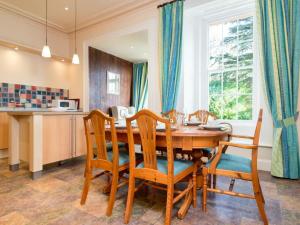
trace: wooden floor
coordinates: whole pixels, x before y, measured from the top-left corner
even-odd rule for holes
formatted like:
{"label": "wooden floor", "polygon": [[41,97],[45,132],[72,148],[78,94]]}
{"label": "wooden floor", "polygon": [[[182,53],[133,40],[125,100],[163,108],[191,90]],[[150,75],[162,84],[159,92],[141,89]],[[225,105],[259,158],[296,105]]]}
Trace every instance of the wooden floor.
{"label": "wooden floor", "polygon": [[[113,213],[111,217],[106,217],[105,215],[108,197],[101,192],[105,184],[105,178],[100,178],[94,181],[85,206],[80,206],[81,189],[83,184],[83,179],[84,161],[81,159],[71,161],[61,166],[56,166],[48,168],[41,179],[33,181],[29,178],[29,174],[26,169],[26,165],[22,163],[21,170],[15,173],[8,171],[7,159],[0,159],[0,225],[33,225],[37,224],[42,225],[50,224],[75,225],[79,225],[123,224],[123,218],[127,189],[127,187],[123,187],[117,196],[117,199]],[[201,192],[198,192],[199,201],[197,210],[191,207],[185,219],[181,220],[176,218],[176,211],[179,207],[179,204],[174,208],[173,213],[172,224],[220,224],[224,225],[243,224],[262,224],[259,218],[258,212],[255,201],[246,199],[233,198],[229,196],[210,194],[208,196],[208,212],[204,214],[201,210]],[[295,181],[273,178],[266,172],[260,172],[262,188],[266,199],[266,212],[271,224],[293,225],[300,224],[300,181]],[[154,196],[150,194],[147,198],[143,193],[138,193],[135,201],[131,224],[163,224],[164,220],[165,194],[161,191],[157,191]],[[252,193],[251,183],[236,181],[235,190],[247,193]],[[229,179],[219,179],[219,186],[228,188],[229,183]]]}

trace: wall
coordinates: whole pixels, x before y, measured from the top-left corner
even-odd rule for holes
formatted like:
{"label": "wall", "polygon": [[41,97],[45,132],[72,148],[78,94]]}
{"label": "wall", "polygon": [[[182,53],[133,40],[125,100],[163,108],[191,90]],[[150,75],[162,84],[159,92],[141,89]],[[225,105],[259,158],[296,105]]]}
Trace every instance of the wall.
{"label": "wall", "polygon": [[[21,45],[38,50],[41,50],[45,43],[45,25],[34,21],[24,17],[10,12],[4,9],[0,8],[0,40],[1,40]],[[51,48],[52,54],[53,54],[65,57],[70,57],[70,45],[69,47],[70,36],[67,34],[56,30],[48,26],[48,43]]]}
{"label": "wall", "polygon": [[61,62],[43,58],[40,56],[20,51],[17,51],[3,47],[0,47],[0,82],[38,86],[55,88],[72,89],[71,85],[69,83],[70,73],[70,64]]}
{"label": "wall", "polygon": [[[110,106],[130,106],[132,89],[132,81],[133,65],[132,63],[117,57],[91,47],[89,49],[89,83],[90,81],[89,89],[90,109],[100,109],[108,114]],[[120,74],[120,95],[115,95],[107,94],[107,71],[115,73]]]}

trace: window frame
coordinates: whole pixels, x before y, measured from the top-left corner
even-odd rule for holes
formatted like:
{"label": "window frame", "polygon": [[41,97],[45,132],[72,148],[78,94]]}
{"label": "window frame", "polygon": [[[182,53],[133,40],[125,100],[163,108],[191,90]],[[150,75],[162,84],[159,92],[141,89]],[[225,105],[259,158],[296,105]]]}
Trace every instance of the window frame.
{"label": "window frame", "polygon": [[209,64],[209,26],[214,24],[225,23],[234,20],[246,18],[252,16],[253,18],[253,50],[252,83],[252,120],[242,120],[234,119],[236,120],[222,119],[233,124],[253,124],[257,116],[259,109],[259,79],[258,81],[259,67],[258,63],[259,61],[258,50],[257,31],[255,7],[249,7],[248,5],[242,8],[234,8],[234,6],[230,9],[225,10],[216,14],[212,14],[201,18],[203,23],[199,27],[199,31],[202,36],[200,45],[202,46],[200,53],[200,60],[199,65],[203,65],[202,66],[199,85],[203,91],[201,99],[200,104],[203,108],[209,109],[209,72],[208,68]]}

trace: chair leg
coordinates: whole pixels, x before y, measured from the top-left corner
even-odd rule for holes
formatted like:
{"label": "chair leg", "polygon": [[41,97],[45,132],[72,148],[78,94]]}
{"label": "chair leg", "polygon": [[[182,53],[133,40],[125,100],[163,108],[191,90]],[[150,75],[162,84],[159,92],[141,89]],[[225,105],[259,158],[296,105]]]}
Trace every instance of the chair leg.
{"label": "chair leg", "polygon": [[197,166],[196,166],[194,171],[193,174],[193,183],[192,181],[193,185],[193,207],[196,208],[197,206],[197,181],[196,177],[198,176],[196,176],[197,170]]}
{"label": "chair leg", "polygon": [[263,203],[265,204],[265,201],[261,187],[259,179],[258,178],[259,188],[261,195]]}
{"label": "chair leg", "polygon": [[92,175],[90,171],[88,169],[85,173],[85,178],[84,185],[82,193],[81,201],[80,204],[83,205],[85,204],[87,197],[91,181]]}
{"label": "chair leg", "polygon": [[208,187],[211,188],[212,188],[212,175],[208,175],[207,182]]}
{"label": "chair leg", "polygon": [[113,174],[112,180],[110,193],[109,200],[109,201],[106,214],[107,216],[111,216],[115,200],[115,198],[117,191],[119,176],[118,172],[115,172],[117,173]]}
{"label": "chair leg", "polygon": [[170,225],[171,223],[171,219],[173,206],[174,190],[174,184],[168,184],[167,191],[167,199],[166,210],[165,225]]}
{"label": "chair leg", "polygon": [[126,224],[130,223],[129,222],[132,211],[134,197],[135,189],[135,179],[133,175],[131,174],[130,173],[129,180],[128,193],[126,206],[124,222]]}
{"label": "chair leg", "polygon": [[268,224],[268,220],[265,212],[263,198],[260,187],[259,180],[257,179],[253,179],[252,181],[254,193],[257,204],[259,211],[259,212],[264,223],[266,225]]}
{"label": "chair leg", "polygon": [[205,168],[203,168],[203,192],[202,205],[202,209],[205,213],[206,212],[206,208],[207,194],[207,169]]}

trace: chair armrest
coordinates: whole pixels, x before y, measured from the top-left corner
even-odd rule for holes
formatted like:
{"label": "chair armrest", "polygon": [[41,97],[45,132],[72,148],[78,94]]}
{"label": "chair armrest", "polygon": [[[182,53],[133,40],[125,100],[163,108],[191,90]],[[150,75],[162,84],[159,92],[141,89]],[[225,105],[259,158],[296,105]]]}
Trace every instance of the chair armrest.
{"label": "chair armrest", "polygon": [[258,147],[257,145],[249,144],[244,144],[231,142],[221,141],[220,140],[219,144],[222,145],[235,147],[247,149],[257,149]]}
{"label": "chair armrest", "polygon": [[244,139],[252,139],[253,141],[254,137],[250,136],[238,135],[231,134],[228,136],[232,137]]}

